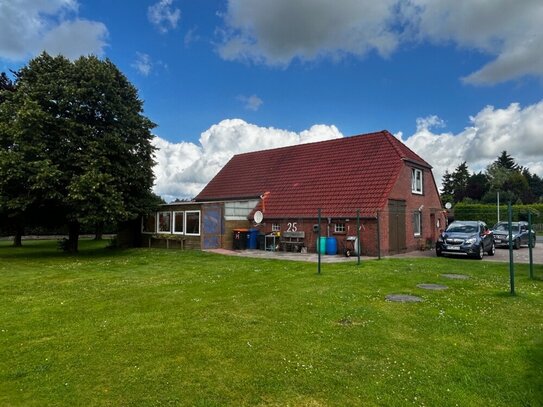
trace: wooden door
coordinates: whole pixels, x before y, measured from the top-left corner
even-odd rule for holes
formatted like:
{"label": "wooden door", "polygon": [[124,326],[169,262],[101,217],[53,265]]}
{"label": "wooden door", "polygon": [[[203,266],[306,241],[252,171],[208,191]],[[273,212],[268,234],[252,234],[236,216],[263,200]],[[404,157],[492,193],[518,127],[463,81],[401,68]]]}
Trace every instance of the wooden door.
{"label": "wooden door", "polygon": [[405,201],[395,200],[389,200],[389,250],[390,254],[397,254],[405,251],[406,247],[406,205]]}

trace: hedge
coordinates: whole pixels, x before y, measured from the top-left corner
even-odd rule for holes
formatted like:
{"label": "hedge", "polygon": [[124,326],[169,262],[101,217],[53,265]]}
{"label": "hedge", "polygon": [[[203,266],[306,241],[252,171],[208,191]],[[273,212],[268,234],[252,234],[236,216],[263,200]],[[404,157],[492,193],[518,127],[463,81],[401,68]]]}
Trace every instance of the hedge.
{"label": "hedge", "polygon": [[[458,203],[451,209],[451,214],[454,219],[461,220],[479,220],[483,221],[488,225],[492,226],[498,221],[497,216],[497,205],[487,204],[470,204]],[[528,221],[528,211],[532,209],[532,224],[543,224],[543,204],[532,204],[530,205],[512,205],[512,217],[513,221]],[[500,205],[500,221],[506,221],[508,216],[508,205]]]}

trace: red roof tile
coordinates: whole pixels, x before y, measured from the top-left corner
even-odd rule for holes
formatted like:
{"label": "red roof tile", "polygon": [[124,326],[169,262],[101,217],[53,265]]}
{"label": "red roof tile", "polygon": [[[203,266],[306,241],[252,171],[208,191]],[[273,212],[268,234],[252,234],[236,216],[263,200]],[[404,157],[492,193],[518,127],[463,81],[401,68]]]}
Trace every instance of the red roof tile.
{"label": "red roof tile", "polygon": [[265,204],[264,217],[271,218],[298,217],[316,217],[317,209],[321,207],[323,216],[342,217],[353,216],[359,208],[363,216],[373,216],[386,205],[389,194],[399,175],[405,159],[430,169],[430,165],[387,131],[373,133],[320,142],[235,155],[196,197],[196,201],[223,200],[258,197],[269,191]]}

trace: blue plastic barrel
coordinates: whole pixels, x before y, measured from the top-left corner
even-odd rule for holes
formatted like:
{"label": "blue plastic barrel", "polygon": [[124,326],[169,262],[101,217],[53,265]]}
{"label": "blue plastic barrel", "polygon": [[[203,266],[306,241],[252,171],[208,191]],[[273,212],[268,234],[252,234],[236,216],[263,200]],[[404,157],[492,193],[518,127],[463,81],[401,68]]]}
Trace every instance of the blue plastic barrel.
{"label": "blue plastic barrel", "polygon": [[259,230],[255,228],[251,229],[250,228],[248,235],[249,240],[248,241],[248,249],[257,249],[257,245],[258,239]]}
{"label": "blue plastic barrel", "polygon": [[322,236],[320,238],[320,245],[318,239],[317,241],[316,247],[317,249],[317,253],[325,254],[326,252],[326,244],[327,238]]}
{"label": "blue plastic barrel", "polygon": [[337,241],[335,237],[327,237],[326,242],[326,254],[329,255],[336,255],[337,253]]}

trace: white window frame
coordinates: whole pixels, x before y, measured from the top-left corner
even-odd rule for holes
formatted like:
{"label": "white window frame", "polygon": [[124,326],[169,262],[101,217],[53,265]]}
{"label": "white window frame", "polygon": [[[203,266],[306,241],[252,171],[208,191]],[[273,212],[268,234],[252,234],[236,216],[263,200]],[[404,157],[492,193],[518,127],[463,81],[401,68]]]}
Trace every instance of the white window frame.
{"label": "white window frame", "polygon": [[412,168],[412,175],[411,179],[412,183],[412,193],[422,195],[423,193],[423,171],[420,169],[416,168]]}
{"label": "white window frame", "polygon": [[281,225],[278,223],[272,223],[272,227],[271,230],[272,232],[276,232],[281,231]]}
{"label": "white window frame", "polygon": [[420,237],[422,233],[422,213],[418,210],[413,213],[413,232],[415,237]]}
{"label": "white window frame", "polygon": [[345,233],[346,231],[346,224],[344,223],[335,223],[334,229],[334,233]]}
{"label": "white window frame", "polygon": [[[201,232],[201,211],[199,210],[187,210],[185,211],[184,220],[184,229],[185,233],[184,234],[188,236],[200,236]],[[198,228],[198,233],[188,233],[187,230],[187,215],[189,214],[193,214],[195,213],[199,214],[198,215],[198,223],[199,221]]]}
{"label": "white window frame", "polygon": [[[185,211],[173,211],[172,214],[172,234],[178,234],[180,235],[185,234]],[[176,214],[182,214],[183,226],[181,231],[179,232],[176,231]]]}
{"label": "white window frame", "polygon": [[[171,234],[172,232],[172,212],[170,211],[160,211],[156,213],[156,220],[157,224],[156,229],[156,233],[161,234]],[[164,214],[165,213],[169,214],[170,221],[169,222],[169,231],[164,231],[160,230],[160,214]]]}

